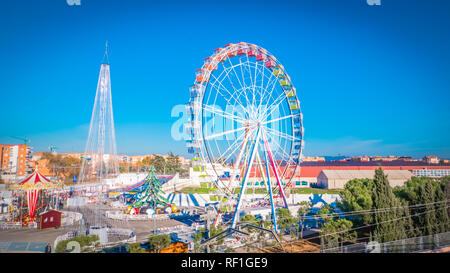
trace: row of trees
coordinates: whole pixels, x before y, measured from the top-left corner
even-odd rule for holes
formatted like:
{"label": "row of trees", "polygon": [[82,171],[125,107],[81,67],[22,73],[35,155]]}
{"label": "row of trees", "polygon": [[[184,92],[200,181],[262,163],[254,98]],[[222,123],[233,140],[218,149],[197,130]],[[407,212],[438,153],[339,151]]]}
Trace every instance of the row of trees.
{"label": "row of trees", "polygon": [[[149,249],[154,251],[156,253],[160,253],[160,251],[170,246],[171,242],[171,239],[169,235],[165,234],[160,234],[162,235],[158,235],[150,236],[147,242],[148,246]],[[148,253],[148,251],[146,248],[142,247],[140,243],[136,243],[132,244],[127,245],[127,251],[130,253]]]}
{"label": "row of trees", "polygon": [[[444,177],[439,181],[426,177],[413,177],[401,187],[391,188],[388,179],[381,168],[375,171],[374,179],[355,179],[348,182],[340,194],[341,200],[336,206],[345,212],[339,214],[334,207],[327,205],[321,208],[315,216],[309,215],[311,203],[303,202],[296,216],[291,215],[290,211],[286,209],[278,209],[276,213],[280,234],[289,234],[303,238],[303,234],[305,219],[313,216],[319,223],[321,244],[323,248],[329,248],[342,246],[346,243],[354,243],[360,240],[374,240],[381,243],[409,238],[436,234],[450,231],[448,199],[450,201],[450,177]],[[241,216],[241,222],[253,223],[271,229],[273,224],[267,221],[263,222],[251,215]]]}
{"label": "row of trees", "polygon": [[413,177],[401,187],[392,188],[381,168],[376,170],[374,179],[355,179],[348,182],[345,186],[344,191],[340,194],[341,200],[337,206],[346,212],[356,212],[344,219],[334,220],[330,223],[325,222],[321,230],[326,245],[335,245],[336,237],[328,234],[334,234],[340,229],[345,231],[357,226],[358,234],[352,234],[344,232],[346,239],[355,239],[357,235],[364,238],[369,234],[370,238],[380,243],[414,237],[446,232],[450,230],[448,205],[450,186],[450,177],[445,177],[438,181],[425,177]]}
{"label": "row of trees", "polygon": [[183,169],[178,155],[174,155],[174,154],[170,152],[167,157],[167,159],[161,156],[156,156],[152,159],[152,163],[158,173],[165,174],[174,174],[179,173],[181,174],[187,172],[187,170]]}
{"label": "row of trees", "polygon": [[173,174],[180,173],[181,176],[185,174],[189,171],[182,166],[179,156],[174,154],[170,152],[167,157],[167,159],[162,156],[157,155],[152,157],[148,156],[144,158],[141,162],[131,165],[127,163],[119,163],[120,172],[131,172],[148,171],[150,166],[154,166],[157,173],[162,174]]}
{"label": "row of trees", "polygon": [[68,184],[72,183],[74,176],[80,172],[81,164],[81,160],[77,158],[69,157],[63,157],[62,155],[49,152],[44,152],[41,158],[48,160],[47,167],[52,174],[52,175],[57,177],[63,179],[64,183]]}

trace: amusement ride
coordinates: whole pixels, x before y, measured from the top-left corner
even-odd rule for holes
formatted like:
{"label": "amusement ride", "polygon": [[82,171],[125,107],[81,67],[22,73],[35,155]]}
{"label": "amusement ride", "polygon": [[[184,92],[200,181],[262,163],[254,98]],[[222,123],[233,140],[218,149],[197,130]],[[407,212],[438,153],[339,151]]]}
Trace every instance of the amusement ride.
{"label": "amusement ride", "polygon": [[[185,126],[188,137],[187,144],[188,152],[194,155],[194,161],[212,171],[207,173],[219,191],[235,207],[229,228],[234,228],[239,220],[240,211],[245,202],[246,188],[253,182],[264,186],[267,192],[268,203],[270,203],[273,226],[277,231],[276,210],[279,206],[289,208],[286,198],[294,175],[298,171],[304,145],[303,134],[303,118],[296,89],[282,64],[267,50],[254,44],[240,42],[228,44],[221,48],[215,49],[212,55],[204,59],[204,65],[197,70],[194,83],[190,90],[190,100],[186,107],[189,119]],[[224,172],[224,167],[230,170]]]}

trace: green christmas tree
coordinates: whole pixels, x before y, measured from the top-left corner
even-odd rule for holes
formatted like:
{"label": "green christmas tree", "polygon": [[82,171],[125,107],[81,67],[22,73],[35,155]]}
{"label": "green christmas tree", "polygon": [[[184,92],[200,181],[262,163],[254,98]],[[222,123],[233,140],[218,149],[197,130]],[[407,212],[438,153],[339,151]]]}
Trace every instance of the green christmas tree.
{"label": "green christmas tree", "polygon": [[139,193],[137,193],[137,197],[135,202],[131,206],[136,208],[140,208],[146,205],[156,210],[157,206],[159,205],[163,207],[170,207],[171,205],[169,201],[163,196],[165,194],[161,188],[162,185],[158,178],[154,167],[150,166],[148,175],[145,179],[145,181],[142,186],[143,190]]}

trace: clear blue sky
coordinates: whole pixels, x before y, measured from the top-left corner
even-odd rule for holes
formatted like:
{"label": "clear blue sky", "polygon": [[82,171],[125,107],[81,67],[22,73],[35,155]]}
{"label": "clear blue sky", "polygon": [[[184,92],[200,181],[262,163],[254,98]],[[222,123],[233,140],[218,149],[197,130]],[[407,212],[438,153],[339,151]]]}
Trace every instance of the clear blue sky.
{"label": "clear blue sky", "polygon": [[243,41],[257,44],[269,50],[283,63],[298,90],[304,115],[306,155],[354,155],[365,154],[422,156],[431,153],[446,158],[450,158],[450,1],[381,0],[381,6],[368,6],[365,0],[241,1],[169,1],[81,0],[81,6],[69,6],[65,0],[43,1],[5,0],[0,7],[0,143],[19,143],[8,136],[29,136],[35,151],[45,151],[50,143],[59,147],[59,152],[79,152],[84,150],[87,133],[105,41],[109,41],[113,100],[118,153],[138,154],[175,152],[186,156],[185,143],[171,139],[170,129],[177,118],[170,116],[173,106],[186,103],[188,99],[188,87],[194,82],[194,70],[201,67],[203,59],[211,54],[212,50],[231,42]]}

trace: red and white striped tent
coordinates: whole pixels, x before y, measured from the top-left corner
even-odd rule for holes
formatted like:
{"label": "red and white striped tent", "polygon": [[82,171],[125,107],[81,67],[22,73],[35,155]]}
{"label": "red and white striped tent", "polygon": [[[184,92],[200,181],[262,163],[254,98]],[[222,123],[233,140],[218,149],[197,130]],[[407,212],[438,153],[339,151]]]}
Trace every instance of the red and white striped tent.
{"label": "red and white striped tent", "polygon": [[11,187],[12,189],[19,190],[26,190],[28,199],[28,206],[30,219],[33,221],[36,210],[37,201],[38,201],[39,190],[54,189],[60,187],[60,184],[52,181],[47,178],[40,173],[37,168],[36,168],[32,174],[20,182]]}

